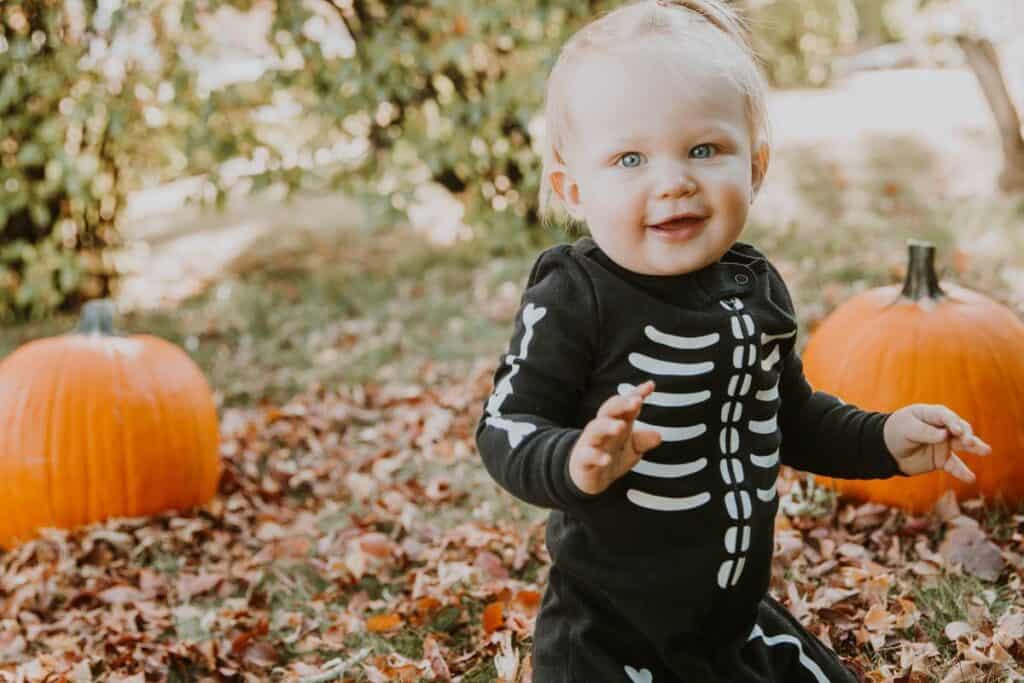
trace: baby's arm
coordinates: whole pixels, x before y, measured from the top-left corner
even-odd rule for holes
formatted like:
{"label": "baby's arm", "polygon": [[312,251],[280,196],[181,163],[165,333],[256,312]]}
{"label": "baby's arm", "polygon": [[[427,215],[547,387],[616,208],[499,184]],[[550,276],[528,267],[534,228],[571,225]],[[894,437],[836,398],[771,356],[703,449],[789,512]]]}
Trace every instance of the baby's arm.
{"label": "baby's arm", "polygon": [[[905,476],[887,447],[883,432],[888,413],[861,410],[826,392],[814,390],[806,379],[794,336],[786,340],[780,349],[782,356],[779,383],[780,407],[777,419],[781,433],[780,459],[782,463],[800,470],[833,477],[853,479],[870,479]],[[778,271],[770,266],[770,289],[773,299],[796,320],[796,316],[788,289]]]}
{"label": "baby's arm", "polygon": [[[822,391],[815,391],[806,380],[793,337],[783,357],[779,388],[781,400],[779,423],[782,436],[780,459],[783,463],[798,469],[828,476],[852,479],[865,479],[922,474],[941,469],[970,484],[975,476],[951,449],[987,456],[992,449],[973,433],[969,424],[944,405],[912,404],[890,413],[864,411]],[[772,267],[772,293],[793,316],[792,302],[780,274]]]}
{"label": "baby's arm", "polygon": [[487,400],[476,433],[477,446],[488,471],[501,486],[519,498],[541,507],[566,509],[593,496],[574,485],[569,472],[570,455],[583,430],[584,422],[578,414],[580,401],[595,363],[599,324],[596,302],[589,277],[565,244],[545,251],[538,259],[530,275],[508,350],[495,372],[493,392]]}
{"label": "baby's arm", "polygon": [[888,413],[867,411],[843,402],[833,395],[813,389],[804,376],[802,362],[794,346],[783,356],[779,390],[781,402],[778,418],[781,434],[780,459],[782,463],[800,470],[833,477],[852,479],[872,479],[903,475],[886,446],[883,432]]}

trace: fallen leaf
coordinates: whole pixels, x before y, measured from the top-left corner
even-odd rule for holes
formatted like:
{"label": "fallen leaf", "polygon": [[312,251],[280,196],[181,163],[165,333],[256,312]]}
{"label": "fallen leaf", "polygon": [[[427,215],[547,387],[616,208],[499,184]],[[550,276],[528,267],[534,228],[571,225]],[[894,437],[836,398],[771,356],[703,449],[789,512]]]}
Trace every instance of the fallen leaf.
{"label": "fallen leaf", "polygon": [[[959,563],[969,573],[988,581],[997,580],[1005,564],[1001,556],[999,547],[990,541],[982,530],[976,524],[963,523],[952,524],[938,550],[939,554],[949,563]],[[955,519],[963,519],[962,516]]]}
{"label": "fallen leaf", "polygon": [[483,612],[482,620],[485,633],[489,634],[501,627],[504,623],[504,604],[501,602],[492,602],[486,606]]}
{"label": "fallen leaf", "polygon": [[397,628],[401,625],[402,621],[401,617],[396,614],[383,614],[369,617],[366,621],[366,627],[369,632],[383,632],[393,630]]}
{"label": "fallen leaf", "polygon": [[974,632],[974,628],[969,623],[962,621],[955,621],[947,624],[944,630],[946,637],[951,641],[955,641],[962,636]]}
{"label": "fallen leaf", "polygon": [[975,662],[959,662],[954,664],[943,678],[940,683],[962,683],[966,681],[972,681],[983,673],[980,667]]}
{"label": "fallen leaf", "polygon": [[933,507],[933,511],[943,522],[947,522],[961,515],[960,509],[955,492],[951,489],[947,489],[936,501]]}
{"label": "fallen leaf", "polygon": [[498,556],[487,550],[479,552],[473,565],[482,570],[486,576],[492,579],[505,579],[509,577],[508,571]]}
{"label": "fallen leaf", "polygon": [[512,645],[512,634],[506,631],[493,637],[499,638],[500,652],[494,659],[494,664],[499,680],[505,683],[514,683],[519,664],[518,652]]}
{"label": "fallen leaf", "polygon": [[885,608],[880,605],[873,605],[864,616],[863,622],[866,627],[871,630],[886,633],[890,630],[893,619],[893,617]]}
{"label": "fallen leaf", "polygon": [[423,642],[423,647],[424,657],[428,660],[432,672],[437,680],[446,681],[450,681],[452,677],[444,658],[444,654],[440,646],[437,641],[432,635],[428,635]]}
{"label": "fallen leaf", "polygon": [[1007,647],[1015,640],[1019,640],[1024,639],[1024,613],[1015,610],[1011,611],[1008,611],[1001,616],[994,632],[994,639]]}
{"label": "fallen leaf", "polygon": [[132,586],[114,586],[98,593],[97,596],[102,602],[109,604],[121,604],[139,602],[147,600],[147,595]]}
{"label": "fallen leaf", "polygon": [[223,581],[224,576],[210,573],[196,575],[184,575],[178,579],[176,586],[179,596],[182,601],[188,601],[193,597],[211,590]]}

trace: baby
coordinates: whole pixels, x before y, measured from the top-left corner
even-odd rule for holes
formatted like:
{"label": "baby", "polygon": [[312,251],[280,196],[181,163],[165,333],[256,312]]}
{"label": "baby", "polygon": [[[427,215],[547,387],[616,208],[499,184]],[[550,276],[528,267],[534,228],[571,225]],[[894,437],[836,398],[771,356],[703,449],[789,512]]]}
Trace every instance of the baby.
{"label": "baby", "polygon": [[542,211],[585,228],[590,236],[543,251],[531,270],[507,356],[501,359],[476,437],[486,468],[503,487],[525,501],[551,509],[546,540],[553,562],[535,630],[533,660],[536,683],[671,682],[836,682],[857,680],[840,659],[769,595],[779,464],[834,477],[867,479],[914,475],[940,469],[968,482],[974,476],[952,449],[985,455],[990,451],[965,421],[943,405],[913,404],[890,414],[864,411],[808,386],[796,348],[796,322],[792,301],[780,274],[760,251],[738,240],[769,163],[764,85],[742,23],[722,0],[641,1],[624,6],[588,24],[568,41],[550,75],[546,99],[547,148],[542,181]]}

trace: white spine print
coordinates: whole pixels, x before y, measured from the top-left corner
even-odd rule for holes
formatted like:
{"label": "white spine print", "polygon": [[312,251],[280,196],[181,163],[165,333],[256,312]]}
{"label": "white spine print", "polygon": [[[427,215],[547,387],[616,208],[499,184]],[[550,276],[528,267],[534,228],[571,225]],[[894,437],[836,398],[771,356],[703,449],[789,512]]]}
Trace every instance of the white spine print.
{"label": "white spine print", "polygon": [[[690,376],[708,373],[714,369],[714,362],[686,363],[672,362],[638,353],[631,353],[627,360],[636,368],[655,375]],[[677,511],[691,509],[707,503],[711,496],[706,492],[686,497],[669,497],[656,495],[636,489],[628,489],[626,496],[629,501],[640,507],[658,511]],[[655,478],[680,478],[689,476],[705,468],[708,462],[705,457],[688,463],[673,464],[655,463],[641,459],[631,470],[637,474]],[[694,337],[689,337],[667,334],[648,324],[644,329],[645,336],[655,343],[675,349],[697,350],[712,347],[720,341],[720,335],[716,333]],[[707,425],[702,423],[684,426],[666,426],[635,420],[634,429],[657,431],[661,436],[663,442],[676,442],[689,440],[700,436],[707,431]],[[712,394],[707,389],[697,392],[685,393],[653,392],[644,399],[644,404],[673,407],[680,407],[698,404],[708,400]],[[618,394],[625,395],[635,389],[633,385],[623,383],[618,386]]]}
{"label": "white spine print", "polygon": [[738,455],[740,448],[740,428],[743,411],[742,399],[749,394],[752,384],[752,371],[757,359],[756,330],[752,316],[745,311],[742,301],[736,297],[719,302],[725,309],[733,313],[730,322],[733,343],[732,368],[727,391],[728,397],[721,407],[721,427],[719,437],[719,447],[721,452],[720,473],[724,486],[727,490],[723,500],[730,518],[735,523],[726,529],[723,541],[727,557],[720,565],[717,577],[719,587],[725,589],[736,585],[740,579],[750,545],[752,508],[749,493],[740,488],[738,501],[733,487],[744,482],[743,462]]}
{"label": "white spine print", "polygon": [[803,667],[811,673],[817,683],[830,683],[828,678],[817,663],[806,654],[803,650],[801,642],[794,636],[787,634],[781,634],[774,636],[767,636],[763,631],[760,625],[755,623],[754,627],[748,637],[748,641],[757,638],[761,638],[767,646],[773,646],[784,644],[794,645],[797,649],[798,655],[798,660]]}
{"label": "white spine print", "polygon": [[522,312],[522,318],[525,328],[518,355],[508,355],[505,362],[510,365],[510,370],[498,383],[487,402],[486,409],[488,416],[486,423],[490,426],[506,431],[511,448],[516,448],[525,436],[536,430],[536,425],[509,420],[501,417],[500,409],[507,396],[513,393],[512,380],[519,370],[519,362],[527,358],[529,346],[533,338],[536,324],[545,316],[547,309],[528,302]]}

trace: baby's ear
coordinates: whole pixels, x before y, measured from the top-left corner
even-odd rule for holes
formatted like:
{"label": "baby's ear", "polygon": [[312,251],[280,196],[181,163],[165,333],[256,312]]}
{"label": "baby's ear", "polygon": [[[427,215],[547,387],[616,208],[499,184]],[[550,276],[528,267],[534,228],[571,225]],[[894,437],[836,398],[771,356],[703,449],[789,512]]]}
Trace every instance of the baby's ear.
{"label": "baby's ear", "polygon": [[756,195],[760,189],[768,168],[770,156],[770,145],[766,142],[760,142],[753,150],[751,159],[752,163],[751,171],[752,175],[752,186],[753,194]]}
{"label": "baby's ear", "polygon": [[567,167],[563,165],[558,165],[549,173],[549,181],[552,188],[561,201],[566,210],[573,219],[579,220],[583,218],[580,208],[579,186],[569,174]]}

